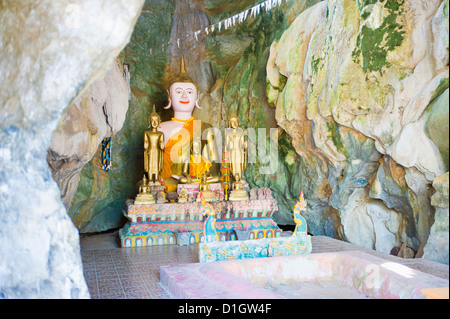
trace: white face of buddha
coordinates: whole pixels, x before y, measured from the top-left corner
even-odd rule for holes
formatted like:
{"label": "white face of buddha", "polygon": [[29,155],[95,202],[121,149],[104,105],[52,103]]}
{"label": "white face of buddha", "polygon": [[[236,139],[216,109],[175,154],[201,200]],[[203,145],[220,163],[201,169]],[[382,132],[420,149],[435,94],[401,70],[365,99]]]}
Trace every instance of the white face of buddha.
{"label": "white face of buddha", "polygon": [[170,90],[171,98],[172,102],[172,106],[176,112],[192,112],[196,104],[197,98],[197,89],[193,83],[181,82],[176,82],[171,85]]}

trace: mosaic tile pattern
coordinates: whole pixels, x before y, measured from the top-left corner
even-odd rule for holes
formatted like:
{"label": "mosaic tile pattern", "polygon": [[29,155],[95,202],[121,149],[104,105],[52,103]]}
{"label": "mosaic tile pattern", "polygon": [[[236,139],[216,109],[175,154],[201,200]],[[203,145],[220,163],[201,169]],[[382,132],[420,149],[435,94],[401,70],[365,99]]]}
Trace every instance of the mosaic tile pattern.
{"label": "mosaic tile pattern", "polygon": [[92,299],[168,299],[173,297],[163,289],[159,282],[160,280],[159,267],[163,265],[198,262],[198,245],[181,246],[175,245],[163,245],[161,246],[153,246],[130,248],[124,248],[101,250],[82,250],[83,270],[85,278]]}
{"label": "mosaic tile pattern", "polygon": [[[101,245],[93,248],[82,249],[81,253],[82,257],[85,277],[92,299],[136,299],[140,298],[151,299],[166,299],[173,298],[160,284],[160,276],[159,269],[160,265],[195,263],[199,262],[199,245],[195,244],[187,246],[170,245],[150,246],[130,248],[118,248],[117,245],[111,243],[111,238],[107,238]],[[449,276],[449,269],[447,265],[420,258],[406,259],[356,246],[346,242],[323,236],[311,236],[312,253],[347,251],[352,250],[362,251],[384,259],[388,261],[400,263],[408,267],[448,280]],[[290,232],[283,232],[283,235],[288,236]],[[107,249],[99,247],[107,247]]]}

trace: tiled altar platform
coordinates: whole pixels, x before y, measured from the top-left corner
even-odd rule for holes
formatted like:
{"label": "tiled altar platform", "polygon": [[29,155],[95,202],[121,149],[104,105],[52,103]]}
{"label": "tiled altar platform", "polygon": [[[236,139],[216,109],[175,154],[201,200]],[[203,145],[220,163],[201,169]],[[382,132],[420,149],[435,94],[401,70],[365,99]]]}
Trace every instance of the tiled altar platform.
{"label": "tiled altar platform", "polygon": [[[160,276],[159,267],[163,265],[198,262],[198,244],[186,246],[170,245],[126,248],[119,248],[118,244],[112,241],[118,239],[110,236],[104,240],[96,240],[88,238],[81,241],[81,251],[83,262],[85,278],[92,298],[97,299],[136,299],[141,298],[150,299],[173,298],[170,294],[164,290],[160,284]],[[360,250],[364,252],[386,260],[386,261],[399,263],[411,268],[445,279],[449,280],[449,266],[423,259],[405,259],[353,245],[342,241],[322,236],[312,236],[312,253]],[[286,232],[285,236],[290,236],[290,232]]]}
{"label": "tiled altar platform", "polygon": [[[121,247],[134,247],[158,245],[176,244],[176,231],[191,231],[190,240],[191,244],[203,242],[204,219],[199,204],[195,202],[154,204],[148,205],[134,205],[132,201],[128,201],[124,215],[130,220],[120,231]],[[279,207],[275,199],[258,199],[253,200],[233,202],[229,201],[222,201],[210,202],[216,214],[216,229],[221,241],[236,239],[235,229],[250,229],[249,239],[260,238],[272,238],[281,236],[282,231],[274,221],[272,217]]]}

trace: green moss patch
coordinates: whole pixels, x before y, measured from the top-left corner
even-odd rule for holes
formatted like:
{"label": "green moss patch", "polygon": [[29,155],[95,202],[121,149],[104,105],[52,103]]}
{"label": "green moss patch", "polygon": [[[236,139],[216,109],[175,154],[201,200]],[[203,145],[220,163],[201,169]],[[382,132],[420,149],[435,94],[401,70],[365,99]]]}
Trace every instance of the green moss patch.
{"label": "green moss patch", "polygon": [[[378,2],[384,3],[384,8],[388,10],[381,25],[377,28],[373,29],[364,24],[357,37],[356,47],[352,52],[353,61],[361,65],[365,73],[374,72],[378,72],[383,75],[383,68],[388,68],[392,66],[387,60],[387,56],[388,52],[393,50],[402,44],[405,32],[403,25],[398,22],[398,16],[405,13],[404,5],[405,1],[392,1],[387,0]],[[362,21],[366,20],[370,15],[366,9],[367,5],[372,5],[378,1],[373,0],[358,2]]]}

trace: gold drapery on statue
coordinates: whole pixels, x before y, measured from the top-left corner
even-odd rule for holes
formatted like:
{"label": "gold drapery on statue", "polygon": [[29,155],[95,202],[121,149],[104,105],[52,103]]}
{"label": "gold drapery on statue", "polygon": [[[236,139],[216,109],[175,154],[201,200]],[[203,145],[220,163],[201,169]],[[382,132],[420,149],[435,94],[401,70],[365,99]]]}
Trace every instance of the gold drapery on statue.
{"label": "gold drapery on statue", "polygon": [[194,178],[198,179],[205,173],[209,170],[212,165],[206,158],[201,155],[199,157],[201,158],[196,158],[195,159],[193,155],[190,156],[189,169],[189,175]]}
{"label": "gold drapery on statue", "polygon": [[184,133],[188,133],[189,136],[185,136],[185,134],[181,134],[177,133],[172,136],[167,143],[164,151],[163,162],[163,169],[161,175],[163,179],[171,179],[173,175],[181,175],[183,166],[183,160],[188,152],[193,136],[193,118],[185,124],[184,124],[181,130],[184,130]]}

